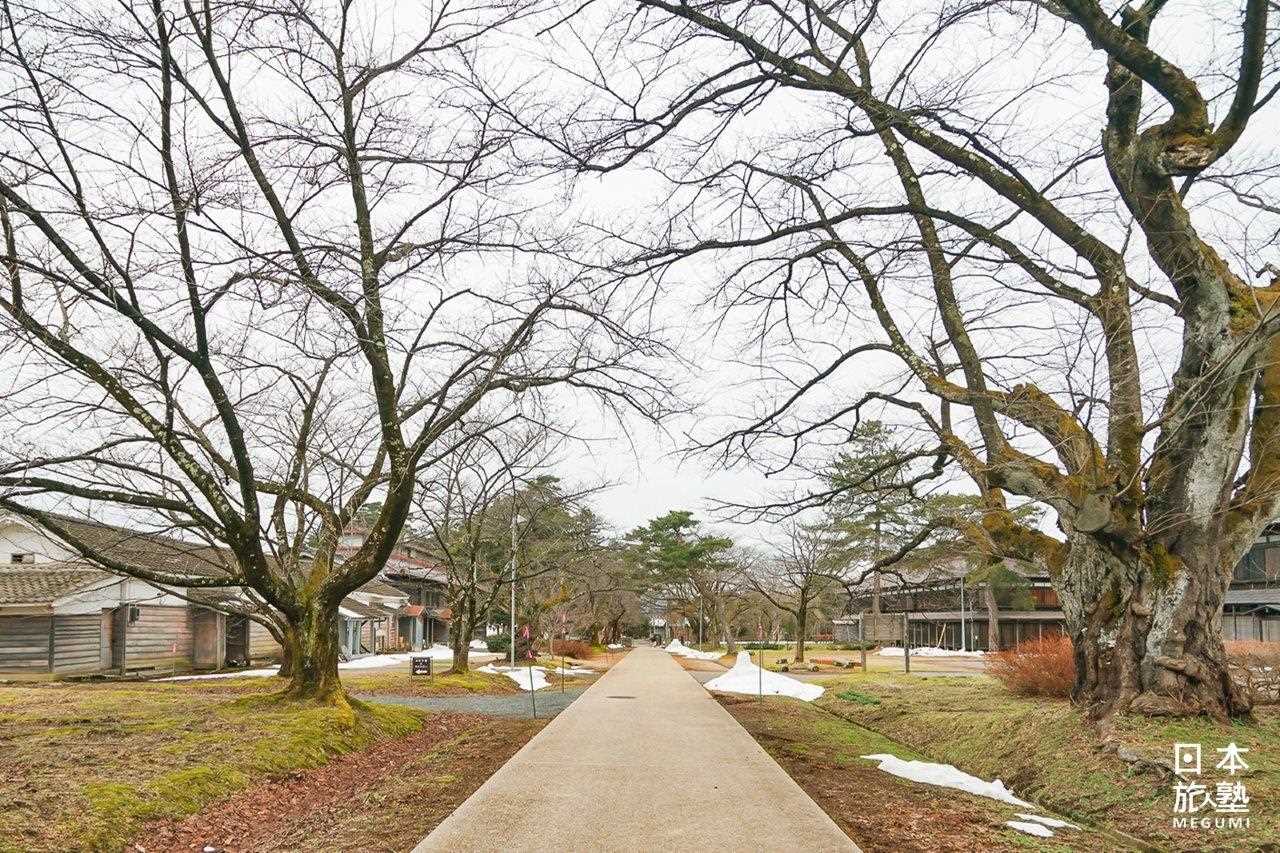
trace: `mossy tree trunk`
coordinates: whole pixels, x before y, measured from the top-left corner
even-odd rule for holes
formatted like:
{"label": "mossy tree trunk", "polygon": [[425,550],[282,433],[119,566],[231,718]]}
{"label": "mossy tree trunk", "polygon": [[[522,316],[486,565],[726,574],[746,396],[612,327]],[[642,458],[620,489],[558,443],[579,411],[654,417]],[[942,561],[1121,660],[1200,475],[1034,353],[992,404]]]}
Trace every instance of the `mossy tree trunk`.
{"label": "mossy tree trunk", "polygon": [[1220,719],[1249,713],[1251,697],[1231,677],[1221,635],[1221,607],[1229,577],[1214,568],[1222,563],[1212,542],[1188,547],[1184,559],[1163,551],[1119,556],[1088,538],[1074,540],[1058,586],[1074,645],[1077,675],[1072,697],[1097,717],[1124,710],[1153,715],[1206,714]]}
{"label": "mossy tree trunk", "polygon": [[475,608],[474,595],[464,592],[456,611],[458,615],[453,622],[451,631],[450,644],[453,655],[452,663],[448,672],[452,674],[465,674],[469,668],[470,639],[474,630],[475,618]]}
{"label": "mossy tree trunk", "polygon": [[309,601],[301,610],[299,619],[285,628],[284,657],[290,662],[289,683],[283,695],[293,700],[310,701],[332,704],[345,704],[346,698],[340,682],[338,667],[340,647],[339,632],[340,618],[337,604],[320,599]]}

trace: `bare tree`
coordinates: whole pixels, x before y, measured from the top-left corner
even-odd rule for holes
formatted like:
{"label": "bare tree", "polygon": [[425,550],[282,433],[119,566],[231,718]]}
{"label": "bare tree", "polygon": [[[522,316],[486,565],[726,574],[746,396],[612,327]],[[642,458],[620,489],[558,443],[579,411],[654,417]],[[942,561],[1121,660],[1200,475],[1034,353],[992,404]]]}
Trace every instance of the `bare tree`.
{"label": "bare tree", "polygon": [[[467,671],[468,643],[478,623],[494,608],[510,608],[505,599],[513,581],[519,587],[537,583],[544,575],[571,571],[583,564],[582,558],[554,563],[544,558],[544,550],[575,549],[583,552],[594,550],[573,539],[578,530],[544,530],[549,516],[578,509],[599,487],[566,490],[550,488],[552,467],[563,447],[563,434],[528,419],[493,419],[493,427],[484,434],[467,440],[438,466],[421,469],[414,524],[447,570],[450,603],[455,614],[452,640],[454,673]],[[512,550],[517,552],[513,579]],[[556,539],[557,531],[567,535]]]}
{"label": "bare tree", "polygon": [[[526,225],[520,200],[532,175],[512,150],[516,127],[475,90],[475,66],[490,38],[533,8],[527,4],[240,2],[28,4],[3,4],[0,204],[7,282],[0,303],[6,374],[0,506],[38,519],[91,561],[115,572],[178,587],[241,586],[262,608],[283,644],[290,697],[345,702],[337,675],[339,601],[380,572],[411,510],[417,472],[473,438],[468,418],[484,400],[514,410],[535,404],[539,389],[566,384],[611,404],[657,411],[648,380],[629,366],[650,343],[629,333],[618,290],[604,291],[560,263],[567,239]],[[210,572],[197,574],[117,559],[72,534],[45,510],[58,506],[215,547],[220,558]],[[341,531],[372,497],[382,504],[362,545],[344,561],[334,558]]]}
{"label": "bare tree", "polygon": [[[1115,712],[1243,714],[1251,702],[1229,675],[1218,624],[1231,568],[1278,509],[1279,290],[1266,255],[1276,230],[1274,126],[1276,71],[1272,2],[1248,0],[1162,26],[1167,4],[1154,0],[1127,5],[1084,0],[886,4],[874,0],[686,3],[640,0],[612,6],[589,71],[574,72],[595,87],[593,133],[569,125],[544,131],[580,169],[611,170],[653,165],[673,179],[665,239],[634,259],[633,272],[671,277],[681,259],[713,255],[726,271],[719,305],[754,311],[762,362],[773,345],[809,354],[808,367],[779,377],[777,404],[732,437],[739,442],[809,440],[865,416],[910,419],[931,433],[981,494],[986,514],[965,532],[986,553],[1033,561],[1048,569],[1062,602],[1078,660],[1074,697],[1101,717]],[[1061,537],[1018,523],[1009,512],[1010,500],[1031,500],[1054,510]]]}
{"label": "bare tree", "polygon": [[758,563],[746,576],[750,585],[774,607],[790,615],[795,621],[795,660],[803,663],[813,607],[830,593],[841,588],[841,578],[847,562],[838,537],[833,531],[820,525],[808,526],[793,522],[788,525],[777,554]]}

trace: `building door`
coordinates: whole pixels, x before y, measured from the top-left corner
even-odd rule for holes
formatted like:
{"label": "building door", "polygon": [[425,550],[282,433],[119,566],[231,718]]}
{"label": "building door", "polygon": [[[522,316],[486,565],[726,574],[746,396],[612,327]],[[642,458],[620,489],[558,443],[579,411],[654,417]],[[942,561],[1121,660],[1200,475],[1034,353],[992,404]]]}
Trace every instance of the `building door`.
{"label": "building door", "polygon": [[227,665],[236,666],[247,664],[250,660],[249,637],[249,620],[247,616],[239,615],[228,615],[226,619],[226,648],[225,657]]}
{"label": "building door", "polygon": [[111,668],[119,670],[123,675],[127,660],[126,656],[127,628],[129,605],[114,608],[111,614],[110,644],[111,660]]}

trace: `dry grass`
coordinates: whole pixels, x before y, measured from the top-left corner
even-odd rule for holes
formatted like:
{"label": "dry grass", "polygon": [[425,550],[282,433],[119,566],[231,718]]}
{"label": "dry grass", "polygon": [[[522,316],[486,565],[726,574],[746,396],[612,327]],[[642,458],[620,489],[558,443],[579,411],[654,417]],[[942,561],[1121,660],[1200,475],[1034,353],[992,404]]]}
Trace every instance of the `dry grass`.
{"label": "dry grass", "polygon": [[1070,694],[1076,675],[1072,642],[1065,635],[1054,635],[1024,642],[1011,649],[998,652],[987,657],[987,672],[998,680],[1011,692],[1022,695],[1066,698]]}
{"label": "dry grass", "polygon": [[401,737],[420,728],[422,715],[407,708],[371,705],[350,709],[280,702],[262,695],[240,695],[213,681],[216,687],[204,688],[184,684],[60,684],[0,689],[0,850],[119,850],[145,821],[187,816],[260,779],[326,763],[331,757],[363,749],[385,738]]}

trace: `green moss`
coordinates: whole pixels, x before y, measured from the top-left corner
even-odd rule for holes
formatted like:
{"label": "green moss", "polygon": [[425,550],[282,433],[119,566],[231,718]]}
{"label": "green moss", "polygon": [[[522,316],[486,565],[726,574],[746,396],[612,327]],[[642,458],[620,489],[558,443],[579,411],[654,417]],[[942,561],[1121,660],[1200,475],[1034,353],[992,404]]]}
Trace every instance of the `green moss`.
{"label": "green moss", "polygon": [[850,702],[866,705],[876,705],[880,704],[880,700],[876,697],[861,693],[851,689],[837,694],[838,698]]}
{"label": "green moss", "polygon": [[323,764],[334,756],[364,748],[379,740],[407,735],[420,728],[422,716],[412,708],[356,703],[340,706],[287,702],[275,695],[240,696],[217,684],[200,691],[174,685],[119,686],[99,685],[50,690],[24,690],[7,706],[9,749],[2,769],[31,765],[40,767],[41,788],[26,805],[0,814],[0,838],[23,832],[35,848],[121,850],[148,820],[181,818],[201,810],[210,803],[272,776]]}
{"label": "green moss", "polygon": [[1164,588],[1183,570],[1184,566],[1180,558],[1170,553],[1163,543],[1156,542],[1149,548],[1149,567],[1153,581],[1157,588]]}
{"label": "green moss", "polygon": [[82,838],[94,849],[117,849],[123,846],[142,823],[152,820],[179,817],[196,812],[207,803],[246,786],[249,780],[246,774],[230,767],[218,765],[208,766],[199,765],[167,773],[143,785],[114,782],[90,783],[82,789],[91,809],[90,821]]}

